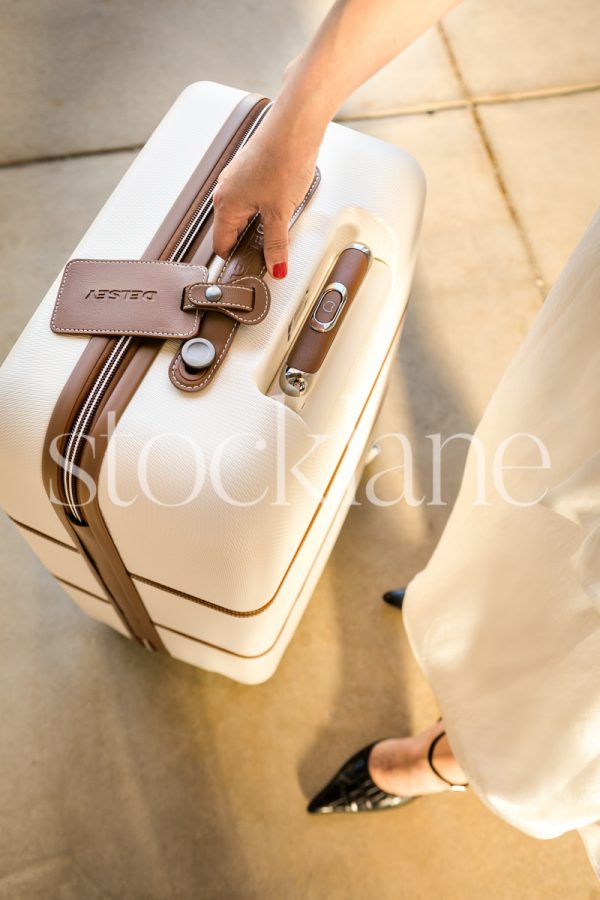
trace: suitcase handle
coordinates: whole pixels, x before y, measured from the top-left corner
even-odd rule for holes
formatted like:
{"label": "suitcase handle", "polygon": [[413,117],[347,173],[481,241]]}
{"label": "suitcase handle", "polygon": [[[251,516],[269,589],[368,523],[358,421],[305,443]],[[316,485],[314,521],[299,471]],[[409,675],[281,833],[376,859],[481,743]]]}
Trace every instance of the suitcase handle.
{"label": "suitcase handle", "polygon": [[310,312],[288,355],[280,376],[280,387],[286,395],[293,397],[305,396],[310,387],[314,376],[323,364],[352,302],[364,280],[372,260],[371,249],[362,243],[354,243],[347,246],[338,256],[326,279]]}

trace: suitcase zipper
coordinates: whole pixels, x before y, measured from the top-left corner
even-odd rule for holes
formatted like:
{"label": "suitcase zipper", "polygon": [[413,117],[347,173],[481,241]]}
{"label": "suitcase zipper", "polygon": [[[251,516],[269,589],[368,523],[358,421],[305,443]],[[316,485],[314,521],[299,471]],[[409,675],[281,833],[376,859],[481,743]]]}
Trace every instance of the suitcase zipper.
{"label": "suitcase zipper", "polygon": [[[96,412],[104,396],[120,366],[132,342],[132,337],[123,336],[116,339],[107,359],[94,383],[79,409],[64,452],[64,464],[62,470],[63,490],[70,519],[77,525],[86,526],[87,522],[79,504],[76,471],[78,462],[83,446]],[[166,258],[169,262],[180,262],[213,210],[213,196],[217,183],[216,177],[207,190],[200,204],[196,207],[176,244]],[[223,167],[227,165],[245,144],[262,121],[272,104],[270,102],[261,109],[230,153]]]}
{"label": "suitcase zipper", "polygon": [[[180,261],[188,249],[194,238],[212,210],[212,197],[217,184],[217,179],[214,179],[207,191],[206,196],[191,217],[178,242],[168,257],[168,261]],[[257,116],[232,150],[224,166],[228,165],[237,153],[244,145],[257,128],[273,103],[269,103],[262,108]]]}

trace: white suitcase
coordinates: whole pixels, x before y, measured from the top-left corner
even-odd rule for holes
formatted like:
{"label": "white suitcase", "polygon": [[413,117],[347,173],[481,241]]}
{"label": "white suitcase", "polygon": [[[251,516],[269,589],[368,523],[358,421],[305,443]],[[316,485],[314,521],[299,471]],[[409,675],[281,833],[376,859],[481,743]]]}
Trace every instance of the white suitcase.
{"label": "white suitcase", "polygon": [[[329,126],[317,161],[319,175],[292,223],[288,277],[279,283],[263,273],[260,220],[254,219],[226,264],[211,254],[211,193],[217,173],[268,112],[267,100],[227,86],[202,81],[186,88],[145,145],[73,253],[74,262],[58,276],[0,370],[0,503],[31,547],[82,610],[147,647],[249,684],[271,677],[299,621],[340,530],[361,471],[399,337],[411,281],[424,198],[424,180],[418,164],[402,150],[334,123]],[[139,263],[93,263],[84,260],[143,260]]]}

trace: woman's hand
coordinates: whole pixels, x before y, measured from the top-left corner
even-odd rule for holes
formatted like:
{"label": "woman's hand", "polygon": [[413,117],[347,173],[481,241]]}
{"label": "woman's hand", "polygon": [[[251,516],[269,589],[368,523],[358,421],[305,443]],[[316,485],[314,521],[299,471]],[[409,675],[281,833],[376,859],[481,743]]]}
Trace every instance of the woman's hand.
{"label": "woman's hand", "polygon": [[312,181],[318,149],[328,123],[350,93],[388,62],[460,0],[336,0],[311,42],[286,68],[281,90],[264,121],[219,177],[215,193],[214,248],[219,257],[227,254],[250,218],[259,211],[264,223],[264,253],[268,271],[277,278],[284,278],[287,272],[288,242],[288,224],[294,210],[302,201]]}
{"label": "woman's hand", "polygon": [[222,257],[226,256],[251,217],[257,212],[261,214],[264,230],[264,256],[269,273],[279,279],[287,275],[288,249],[288,227],[291,216],[306,194],[313,179],[319,142],[311,139],[293,140],[273,105],[258,129],[220,175],[214,195],[214,207],[215,211],[213,241],[215,252]]}

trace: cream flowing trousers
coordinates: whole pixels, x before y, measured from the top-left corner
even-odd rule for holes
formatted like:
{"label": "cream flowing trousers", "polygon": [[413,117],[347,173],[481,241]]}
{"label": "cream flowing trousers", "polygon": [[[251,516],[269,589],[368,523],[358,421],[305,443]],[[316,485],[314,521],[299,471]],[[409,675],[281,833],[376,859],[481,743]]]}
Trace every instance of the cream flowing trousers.
{"label": "cream flowing trousers", "polygon": [[410,582],[404,602],[404,620],[411,647],[437,698],[451,745],[475,792],[492,811],[525,833],[545,840],[577,828],[598,878],[600,874],[600,210],[572,255],[491,400],[471,442],[458,499],[430,563]]}

